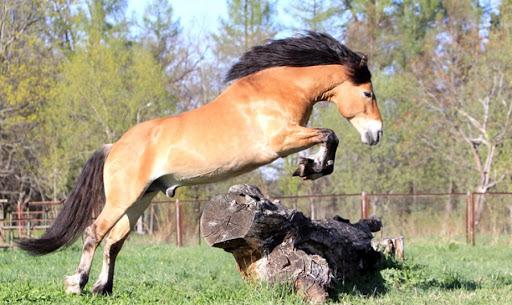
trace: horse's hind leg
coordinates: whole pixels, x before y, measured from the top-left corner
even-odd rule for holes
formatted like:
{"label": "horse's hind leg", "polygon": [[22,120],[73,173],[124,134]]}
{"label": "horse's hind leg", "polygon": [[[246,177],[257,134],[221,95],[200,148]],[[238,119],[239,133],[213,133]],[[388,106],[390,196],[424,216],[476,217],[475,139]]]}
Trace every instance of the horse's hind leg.
{"label": "horse's hind leg", "polygon": [[[80,294],[88,281],[91,264],[97,247],[107,233],[137,200],[138,195],[133,193],[123,192],[120,190],[107,195],[105,206],[95,221],[84,231],[84,244],[82,254],[79,265],[75,274],[71,276],[66,276],[64,281],[65,287],[65,291],[68,293]],[[111,195],[117,195],[115,197]]]}
{"label": "horse's hind leg", "polygon": [[93,287],[92,292],[95,294],[101,294],[103,295],[112,293],[115,264],[116,258],[122,247],[124,242],[136,223],[140,216],[147,207],[156,193],[148,193],[128,210],[124,216],[120,219],[110,231],[104,242],[103,265],[99,276]]}
{"label": "horse's hind leg", "polygon": [[79,265],[75,274],[71,276],[66,276],[64,281],[65,289],[66,293],[79,294],[83,291],[82,290],[88,281],[89,273],[92,260],[96,248],[99,242],[96,240],[94,232],[95,232],[95,225],[93,224],[86,228],[84,235],[84,243],[83,247],[82,254]]}

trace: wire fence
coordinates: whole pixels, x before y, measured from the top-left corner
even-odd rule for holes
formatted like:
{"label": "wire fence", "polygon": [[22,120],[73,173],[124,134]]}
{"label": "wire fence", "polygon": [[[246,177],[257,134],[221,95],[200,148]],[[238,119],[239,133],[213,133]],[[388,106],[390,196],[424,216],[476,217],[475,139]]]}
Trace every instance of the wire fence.
{"label": "wire fence", "polygon": [[[375,216],[381,218],[384,226],[378,234],[382,237],[404,236],[409,239],[422,238],[432,238],[449,240],[464,239],[471,244],[479,242],[494,242],[506,239],[512,241],[512,193],[448,193],[426,194],[324,194],[301,196],[273,197],[286,207],[295,209],[314,219],[332,218],[336,215],[349,219],[354,222],[360,219]],[[173,200],[168,199],[153,202],[136,224],[134,229],[136,233],[146,235],[158,241],[175,243],[179,246],[197,244],[201,244],[200,220],[201,212],[207,201],[195,199]],[[61,202],[31,202],[23,206],[0,202],[0,247],[10,247],[17,238],[37,236],[50,226],[62,206]]]}

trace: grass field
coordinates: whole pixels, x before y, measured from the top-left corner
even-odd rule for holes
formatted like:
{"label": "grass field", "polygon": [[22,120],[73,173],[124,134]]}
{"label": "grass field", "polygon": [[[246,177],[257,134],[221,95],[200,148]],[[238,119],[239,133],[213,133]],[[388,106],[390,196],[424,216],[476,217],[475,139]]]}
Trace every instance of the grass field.
{"label": "grass field", "polygon": [[[0,304],[290,304],[303,304],[300,298],[294,295],[287,286],[269,287],[265,285],[244,283],[236,271],[235,264],[230,254],[204,246],[198,246],[179,249],[169,245],[153,244],[132,238],[125,246],[118,259],[113,296],[97,297],[90,294],[91,285],[99,271],[101,257],[96,258],[87,292],[79,297],[64,294],[62,280],[64,275],[71,274],[75,269],[80,250],[77,244],[64,251],[43,257],[30,257],[19,251],[0,251]],[[383,282],[377,290],[370,283],[347,287],[336,295],[333,304],[485,304],[512,304],[512,245],[508,242],[486,246],[469,247],[462,243],[445,243],[430,241],[408,242],[406,250],[407,259],[405,263],[382,271]]]}

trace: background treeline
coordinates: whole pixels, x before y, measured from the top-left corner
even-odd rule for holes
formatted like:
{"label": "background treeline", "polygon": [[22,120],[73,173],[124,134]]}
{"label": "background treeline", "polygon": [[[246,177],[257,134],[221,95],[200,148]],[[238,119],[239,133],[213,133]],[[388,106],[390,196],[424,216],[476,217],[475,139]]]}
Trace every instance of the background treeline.
{"label": "background treeline", "polygon": [[[103,143],[112,143],[133,124],[152,118],[170,115],[196,107],[214,98],[226,86],[222,81],[226,71],[245,50],[270,38],[287,36],[302,30],[325,31],[338,38],[351,48],[368,54],[376,93],[385,124],[384,140],[379,146],[370,148],[360,143],[359,136],[341,117],[332,105],[318,105],[310,124],[335,129],[341,141],[334,175],[311,182],[304,182],[290,176],[297,163],[297,156],[293,156],[233,180],[258,184],[265,192],[284,194],[383,192],[419,192],[512,191],[512,1],[504,0],[493,6],[488,1],[393,0],[375,1],[319,0],[283,1],[227,0],[228,13],[211,32],[199,34],[184,27],[173,13],[171,2],[155,0],[150,2],[139,19],[128,17],[126,0],[54,0],[38,1],[2,0],[0,4],[0,197],[16,202],[65,198],[85,160]],[[186,188],[179,191],[179,197],[205,197],[212,193],[224,192],[232,182]]]}

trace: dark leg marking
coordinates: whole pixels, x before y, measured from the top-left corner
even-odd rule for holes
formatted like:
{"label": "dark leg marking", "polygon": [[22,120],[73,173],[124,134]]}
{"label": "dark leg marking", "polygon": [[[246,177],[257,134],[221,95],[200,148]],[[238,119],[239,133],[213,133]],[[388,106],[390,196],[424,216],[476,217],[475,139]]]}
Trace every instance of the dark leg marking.
{"label": "dark leg marking", "polygon": [[301,158],[297,170],[293,174],[293,176],[298,176],[306,180],[313,180],[332,173],[334,169],[334,163],[336,151],[339,141],[336,135],[331,129],[317,128],[318,132],[321,134],[323,142],[320,144],[320,148],[317,155],[311,158]]}
{"label": "dark leg marking", "polygon": [[110,245],[105,246],[109,248],[105,250],[105,255],[104,259],[108,260],[108,275],[106,281],[100,278],[95,284],[92,290],[93,294],[100,295],[111,295],[113,290],[113,285],[115,265],[116,258],[120,251],[124,243],[125,239],[119,241]]}

